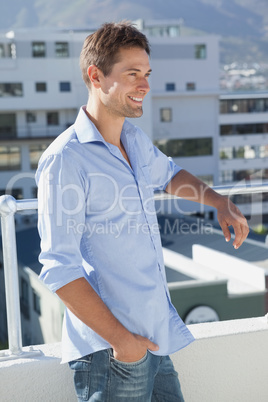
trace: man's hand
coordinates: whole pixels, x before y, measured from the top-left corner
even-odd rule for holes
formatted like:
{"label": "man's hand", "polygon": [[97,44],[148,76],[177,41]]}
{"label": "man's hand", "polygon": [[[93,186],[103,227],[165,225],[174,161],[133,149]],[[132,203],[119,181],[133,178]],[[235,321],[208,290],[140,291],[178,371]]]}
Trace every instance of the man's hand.
{"label": "man's hand", "polygon": [[246,219],[235,204],[227,197],[223,197],[217,209],[217,216],[218,220],[223,232],[226,241],[230,241],[231,237],[231,232],[230,234],[229,226],[233,226],[235,237],[233,244],[234,248],[237,249],[240,247],[248,235],[249,231],[248,225]]}
{"label": "man's hand", "polygon": [[233,244],[235,249],[239,248],[246,238],[249,232],[248,224],[245,218],[238,208],[226,197],[220,195],[202,181],[185,170],[181,169],[170,181],[165,190],[167,193],[216,208],[218,213],[218,220],[227,242],[231,239],[231,234],[228,227],[233,226],[235,237]]}
{"label": "man's hand", "polygon": [[120,361],[125,362],[134,362],[139,360],[143,358],[148,350],[156,351],[160,348],[147,338],[136,334],[132,334],[132,336],[130,336],[128,341],[123,343],[119,347],[114,346],[113,351],[114,358]]}

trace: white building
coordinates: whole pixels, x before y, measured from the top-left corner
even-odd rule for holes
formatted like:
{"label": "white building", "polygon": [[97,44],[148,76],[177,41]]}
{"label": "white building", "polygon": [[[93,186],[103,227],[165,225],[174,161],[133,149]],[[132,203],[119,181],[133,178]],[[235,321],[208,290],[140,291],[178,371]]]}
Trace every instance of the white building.
{"label": "white building", "polygon": [[[61,132],[74,121],[79,107],[87,102],[87,91],[81,77],[79,65],[79,56],[84,39],[91,31],[80,30],[68,31],[57,31],[27,30],[0,34],[0,68],[1,72],[0,87],[0,194],[8,192],[19,198],[31,198],[36,196],[34,174],[39,157],[50,142]],[[149,37],[152,49],[151,63],[153,71],[151,82],[151,91],[146,99],[144,116],[134,123],[140,125],[162,150],[171,154],[178,163],[211,184],[217,184],[218,176],[218,53],[218,38],[213,36],[205,37],[179,37],[181,20],[171,20],[145,23],[139,20],[137,23]]]}
{"label": "white building", "polygon": [[[218,129],[219,86],[218,73],[219,69],[218,60],[219,53],[218,46],[218,37],[212,36],[205,37],[153,37],[149,39],[152,45],[152,59],[151,63],[153,72],[152,77],[152,137],[155,144],[165,153],[173,158],[175,162],[210,185],[217,185],[219,176],[218,153],[219,142]],[[176,211],[181,212],[199,212],[208,214],[211,208],[205,207],[180,200],[177,204]]]}
{"label": "white building", "polygon": [[[268,175],[268,93],[259,93],[231,93],[221,94],[220,99],[219,131],[220,135],[219,144],[219,157],[220,183],[223,185],[253,183],[267,181]],[[244,195],[236,196],[235,200],[244,214],[250,218],[252,224],[268,222],[268,204],[267,194],[257,194],[253,195]]]}
{"label": "white building", "polygon": [[56,136],[73,122],[76,116],[79,105],[85,103],[87,98],[87,92],[81,78],[79,67],[79,57],[82,42],[88,33],[70,32],[45,32],[28,30],[30,31],[11,32],[0,35],[0,68],[1,72],[0,87],[0,168],[1,172],[0,187],[0,192],[4,193],[7,189],[18,198],[33,198],[36,194],[34,179],[34,174],[39,157],[47,146]]}
{"label": "white building", "polygon": [[153,131],[153,139],[160,148],[173,157],[176,162],[195,174],[212,184],[218,183],[218,165],[217,161],[218,151],[218,98],[219,94],[218,83],[218,37],[185,37],[165,38],[151,38],[152,48],[152,105],[153,115],[152,119]]}

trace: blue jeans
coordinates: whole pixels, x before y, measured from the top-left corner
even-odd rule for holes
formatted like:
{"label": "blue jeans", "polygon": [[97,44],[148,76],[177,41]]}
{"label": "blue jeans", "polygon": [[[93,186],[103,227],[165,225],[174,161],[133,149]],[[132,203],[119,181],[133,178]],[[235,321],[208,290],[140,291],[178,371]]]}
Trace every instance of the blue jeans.
{"label": "blue jeans", "polygon": [[114,358],[112,349],[108,349],[91,354],[69,363],[70,368],[74,371],[74,382],[77,395],[78,401],[125,402],[184,402],[178,377],[171,360],[168,356],[156,356],[148,352],[141,360],[131,363],[127,363],[119,361]]}

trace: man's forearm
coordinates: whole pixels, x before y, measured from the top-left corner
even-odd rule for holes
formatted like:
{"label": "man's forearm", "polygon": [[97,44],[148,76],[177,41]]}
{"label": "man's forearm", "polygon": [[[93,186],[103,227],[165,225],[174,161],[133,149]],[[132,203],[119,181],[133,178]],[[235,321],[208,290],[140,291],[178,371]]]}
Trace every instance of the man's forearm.
{"label": "man's forearm", "polygon": [[97,333],[114,347],[116,347],[119,340],[122,339],[128,339],[132,334],[118,321],[98,295],[87,281],[85,278],[80,278],[65,285],[56,292],[69,310],[83,322]]}
{"label": "man's forearm", "polygon": [[114,350],[114,354],[117,359],[124,361],[135,361],[140,359],[145,353],[147,349],[154,350],[158,350],[158,346],[145,337],[132,333],[126,329],[112,313],[87,281],[85,278],[79,278],[58,289],[56,293],[64,303],[68,309],[84,323],[109,343]]}
{"label": "man's forearm", "polygon": [[173,195],[206,205],[218,208],[221,202],[224,202],[225,197],[223,197],[217,193],[211,188],[209,186],[187,171],[185,170],[181,170],[174,176],[166,188],[166,192]]}
{"label": "man's forearm", "polygon": [[181,170],[174,176],[166,188],[166,192],[170,193],[170,194],[216,208],[218,220],[226,240],[228,242],[231,238],[231,234],[228,227],[232,225],[236,236],[233,244],[235,248],[239,248],[248,235],[249,231],[248,225],[246,219],[240,211],[229,198],[218,194],[211,188],[203,182],[185,170]]}

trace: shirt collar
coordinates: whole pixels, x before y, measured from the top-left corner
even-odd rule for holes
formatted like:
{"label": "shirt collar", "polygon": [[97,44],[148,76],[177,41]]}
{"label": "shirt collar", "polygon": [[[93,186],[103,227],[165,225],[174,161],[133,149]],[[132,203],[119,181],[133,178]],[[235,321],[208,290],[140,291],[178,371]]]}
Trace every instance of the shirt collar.
{"label": "shirt collar", "polygon": [[86,113],[86,106],[82,106],[79,111],[78,115],[74,124],[74,126],[76,133],[78,139],[80,143],[92,142],[96,141],[105,142],[104,138],[103,138],[99,132],[96,127],[88,117]]}
{"label": "shirt collar", "polygon": [[[96,127],[93,123],[88,117],[86,113],[86,106],[82,106],[75,121],[74,126],[78,139],[80,143],[95,142],[101,142],[107,145],[108,144],[104,139]],[[135,126],[130,123],[129,121],[125,120],[124,124],[122,129],[121,138],[124,142],[125,137],[129,137],[130,134],[134,135],[136,131]]]}

